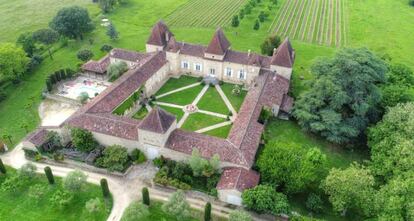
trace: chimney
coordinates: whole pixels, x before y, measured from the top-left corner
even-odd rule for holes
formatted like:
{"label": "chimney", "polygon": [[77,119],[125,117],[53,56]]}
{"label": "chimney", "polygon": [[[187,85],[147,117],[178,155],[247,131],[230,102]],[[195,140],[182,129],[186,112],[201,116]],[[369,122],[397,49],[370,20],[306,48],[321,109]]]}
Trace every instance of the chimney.
{"label": "chimney", "polygon": [[167,32],[165,32],[165,39],[167,43],[169,40],[169,33]]}

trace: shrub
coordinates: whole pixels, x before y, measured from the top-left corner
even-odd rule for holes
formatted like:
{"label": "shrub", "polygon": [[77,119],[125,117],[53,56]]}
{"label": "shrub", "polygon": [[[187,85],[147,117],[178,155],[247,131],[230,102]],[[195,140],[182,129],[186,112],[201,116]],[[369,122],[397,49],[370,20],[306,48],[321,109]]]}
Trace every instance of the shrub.
{"label": "shrub", "polygon": [[51,168],[48,166],[44,168],[44,171],[49,183],[50,184],[54,184],[55,182],[53,174]]}
{"label": "shrub", "polygon": [[211,221],[211,203],[209,202],[207,202],[205,206],[204,213],[204,221]]}
{"label": "shrub", "polygon": [[109,81],[114,81],[117,79],[124,73],[128,70],[128,66],[125,62],[121,61],[109,65],[107,72],[109,76]]}
{"label": "shrub", "polygon": [[53,204],[60,207],[61,208],[63,208],[70,204],[73,199],[73,195],[70,193],[64,190],[58,190],[51,196],[50,201]]}
{"label": "shrub", "polygon": [[0,172],[4,174],[8,173],[7,172],[7,171],[0,157]]}
{"label": "shrub", "polygon": [[95,199],[90,199],[90,200],[86,202],[85,206],[86,210],[90,213],[95,213],[99,211],[100,211],[100,210],[103,206],[103,205],[102,201],[98,198],[93,198]]}
{"label": "shrub", "polygon": [[108,52],[112,50],[114,48],[110,45],[104,44],[100,49],[101,51]]}
{"label": "shrub", "polygon": [[178,190],[170,196],[169,201],[162,206],[162,209],[165,213],[170,214],[174,216],[179,220],[183,219],[190,216],[190,207],[187,201],[186,200],[184,192],[180,190]]}
{"label": "shrub", "polygon": [[28,197],[29,197],[37,201],[38,201],[44,197],[47,191],[47,187],[41,184],[36,184],[31,186],[30,187],[28,193]]}
{"label": "shrub", "polygon": [[71,131],[71,137],[73,145],[79,150],[85,152],[89,152],[93,150],[97,145],[97,143],[93,137],[93,136],[91,132],[83,129],[77,128],[72,128]]}
{"label": "shrub", "polygon": [[267,16],[264,12],[265,11],[261,11],[258,17],[260,22],[264,22]]}
{"label": "shrub", "polygon": [[161,156],[154,159],[153,158],[153,163],[156,167],[161,168],[163,165],[164,167],[165,162],[165,158],[161,155]]}
{"label": "shrub", "polygon": [[87,175],[81,171],[77,170],[74,171],[69,173],[64,179],[64,187],[68,190],[72,192],[78,192],[82,190],[86,183],[87,177]]}
{"label": "shrub", "polygon": [[119,145],[111,145],[113,146],[106,147],[104,151],[102,156],[96,160],[96,165],[106,168],[111,171],[118,171],[122,172],[125,168],[128,162],[128,153],[126,148]]}
{"label": "shrub", "polygon": [[146,217],[150,215],[150,213],[148,209],[148,206],[138,202],[132,202],[125,211],[121,221],[134,221],[141,220]]}
{"label": "shrub", "polygon": [[33,163],[26,163],[19,169],[18,173],[21,178],[26,178],[30,179],[34,177],[35,177],[37,168]]}
{"label": "shrub", "polygon": [[138,164],[142,163],[146,161],[146,158],[144,154],[138,149],[134,149],[131,153],[130,155],[131,159],[135,162],[134,163]]}
{"label": "shrub", "polygon": [[13,175],[8,177],[2,182],[1,186],[1,190],[5,192],[16,193],[17,193],[19,189],[23,186],[24,182],[18,175]]}
{"label": "shrub", "polygon": [[260,24],[259,20],[256,20],[253,28],[254,30],[258,30],[260,28]]}
{"label": "shrub", "polygon": [[229,221],[253,221],[253,220],[249,213],[245,212],[246,211],[237,210],[233,210],[229,215]]}
{"label": "shrub", "polygon": [[81,50],[77,52],[77,58],[82,61],[85,62],[91,59],[94,55],[92,51],[85,49],[83,50]]}
{"label": "shrub", "polygon": [[281,42],[281,38],[279,36],[275,35],[270,35],[272,36],[268,36],[261,45],[261,53],[265,55],[272,56],[275,48],[278,48]]}
{"label": "shrub", "polygon": [[81,92],[79,96],[78,95],[78,100],[83,104],[84,104],[88,101],[89,97],[89,94],[86,92]]}
{"label": "shrub", "polygon": [[414,0],[409,0],[409,5],[413,6],[414,8]]}
{"label": "shrub", "polygon": [[234,15],[232,19],[231,25],[233,26],[231,27],[238,27],[240,23],[239,18],[239,16],[238,15]]}
{"label": "shrub", "polygon": [[100,180],[100,184],[103,196],[106,198],[108,198],[110,196],[110,192],[107,181],[104,177],[103,179]]}
{"label": "shrub", "polygon": [[313,193],[310,193],[307,199],[306,203],[306,207],[311,211],[317,213],[319,213],[323,211],[323,203],[321,197]]}
{"label": "shrub", "polygon": [[7,97],[7,96],[6,92],[2,89],[0,89],[0,102],[6,99]]}
{"label": "shrub", "polygon": [[65,161],[64,160],[64,155],[60,153],[55,152],[54,154],[53,152],[53,159],[57,162]]}
{"label": "shrub", "polygon": [[144,187],[142,190],[142,199],[144,204],[148,206],[150,205],[150,201],[149,192],[147,187]]}
{"label": "shrub", "polygon": [[242,197],[243,203],[246,207],[255,211],[259,213],[271,213],[275,215],[278,215],[283,213],[286,214],[289,212],[289,206],[288,201],[286,195],[277,192],[273,187],[265,185],[259,185],[254,188],[246,190],[242,193]]}

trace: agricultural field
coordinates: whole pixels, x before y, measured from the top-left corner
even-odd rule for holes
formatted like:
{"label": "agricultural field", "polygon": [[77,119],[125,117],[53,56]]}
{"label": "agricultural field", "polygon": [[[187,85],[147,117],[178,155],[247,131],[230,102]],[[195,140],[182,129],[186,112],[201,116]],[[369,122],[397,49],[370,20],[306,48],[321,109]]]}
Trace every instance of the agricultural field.
{"label": "agricultural field", "polygon": [[278,34],[278,35],[311,43],[336,47],[342,47],[347,45],[347,23],[347,1],[343,0],[287,0],[282,7],[269,28],[269,32]]}
{"label": "agricultural field", "polygon": [[230,25],[232,17],[239,12],[239,10],[248,0],[189,0],[189,1],[176,9],[176,10],[166,17],[167,24],[173,27],[175,26],[180,27],[206,27],[215,28],[219,26],[221,27],[225,27]]}

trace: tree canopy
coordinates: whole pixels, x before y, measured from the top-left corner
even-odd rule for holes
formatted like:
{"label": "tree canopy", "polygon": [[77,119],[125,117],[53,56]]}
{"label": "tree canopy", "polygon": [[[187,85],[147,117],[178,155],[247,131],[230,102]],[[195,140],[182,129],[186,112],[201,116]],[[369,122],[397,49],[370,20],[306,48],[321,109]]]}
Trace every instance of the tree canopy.
{"label": "tree canopy", "polygon": [[319,185],[326,163],[326,156],[320,152],[320,150],[316,148],[312,148],[306,149],[290,143],[270,142],[266,146],[258,158],[257,165],[261,174],[261,178],[263,182],[274,186],[278,186],[285,191],[289,193],[294,193],[304,191],[308,187],[313,184]]}
{"label": "tree canopy", "polygon": [[0,81],[17,79],[26,71],[26,68],[29,62],[29,58],[27,58],[25,52],[20,48],[19,48],[12,44],[8,43],[7,43],[0,44]]}
{"label": "tree canopy", "polygon": [[262,54],[270,56],[272,56],[275,48],[278,48],[281,42],[281,41],[280,37],[276,35],[272,35],[272,36],[267,37],[263,43],[261,45],[261,50]]}
{"label": "tree canopy", "polygon": [[91,31],[95,28],[89,16],[88,10],[78,6],[72,6],[70,7],[66,7],[61,9],[53,19],[50,23],[49,26],[60,34],[69,38],[76,39],[78,38],[83,39],[83,34]]}
{"label": "tree canopy", "polygon": [[387,64],[367,49],[362,48],[360,49],[341,49],[333,59],[326,58],[318,60],[312,67],[312,71],[315,77],[310,86],[310,90],[302,94],[296,102],[294,115],[303,129],[319,134],[331,142],[340,143],[347,143],[361,136],[369,124],[378,121],[380,114],[379,104],[381,101],[381,93],[378,85],[386,81],[385,74],[387,71]]}
{"label": "tree canopy", "polygon": [[268,185],[259,185],[251,189],[246,190],[242,193],[242,197],[243,203],[246,207],[260,213],[271,213],[275,215],[283,214],[287,214],[290,209],[289,204],[287,198],[283,193],[279,193],[272,187]]}
{"label": "tree canopy", "polygon": [[414,101],[414,91],[412,90],[414,87],[414,75],[411,69],[405,65],[399,64],[395,64],[390,66],[389,71],[387,74],[387,82],[381,86],[382,96],[382,107],[384,108],[396,106],[399,103],[404,103]]}

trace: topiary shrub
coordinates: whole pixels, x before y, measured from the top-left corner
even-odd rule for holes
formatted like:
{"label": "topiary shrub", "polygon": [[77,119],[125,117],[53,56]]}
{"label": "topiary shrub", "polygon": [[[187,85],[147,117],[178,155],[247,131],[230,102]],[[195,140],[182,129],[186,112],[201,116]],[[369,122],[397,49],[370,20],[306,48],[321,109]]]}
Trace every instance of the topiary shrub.
{"label": "topiary shrub", "polygon": [[103,179],[100,180],[100,184],[102,191],[103,196],[106,198],[108,198],[110,196],[110,192],[107,181],[104,177]]}
{"label": "topiary shrub", "polygon": [[91,59],[94,55],[92,51],[85,49],[83,50],[81,50],[77,52],[77,58],[82,61],[85,62]]}
{"label": "topiary shrub", "polygon": [[112,50],[114,48],[110,45],[104,44],[100,49],[101,51],[108,52]]}
{"label": "topiary shrub", "polygon": [[144,187],[142,190],[142,195],[143,203],[148,206],[150,205],[150,201],[149,192],[147,187]]}
{"label": "topiary shrub", "polygon": [[134,149],[131,153],[130,155],[131,159],[135,162],[134,163],[138,164],[142,163],[146,161],[146,158],[144,154],[138,149]]}
{"label": "topiary shrub", "polygon": [[44,171],[49,183],[49,184],[53,184],[55,183],[54,176],[50,167],[48,166],[44,168]]}
{"label": "topiary shrub", "polygon": [[0,172],[4,174],[8,173],[7,172],[7,171],[0,157]]}
{"label": "topiary shrub", "polygon": [[209,202],[207,202],[205,206],[204,215],[204,221],[211,221],[211,203]]}

